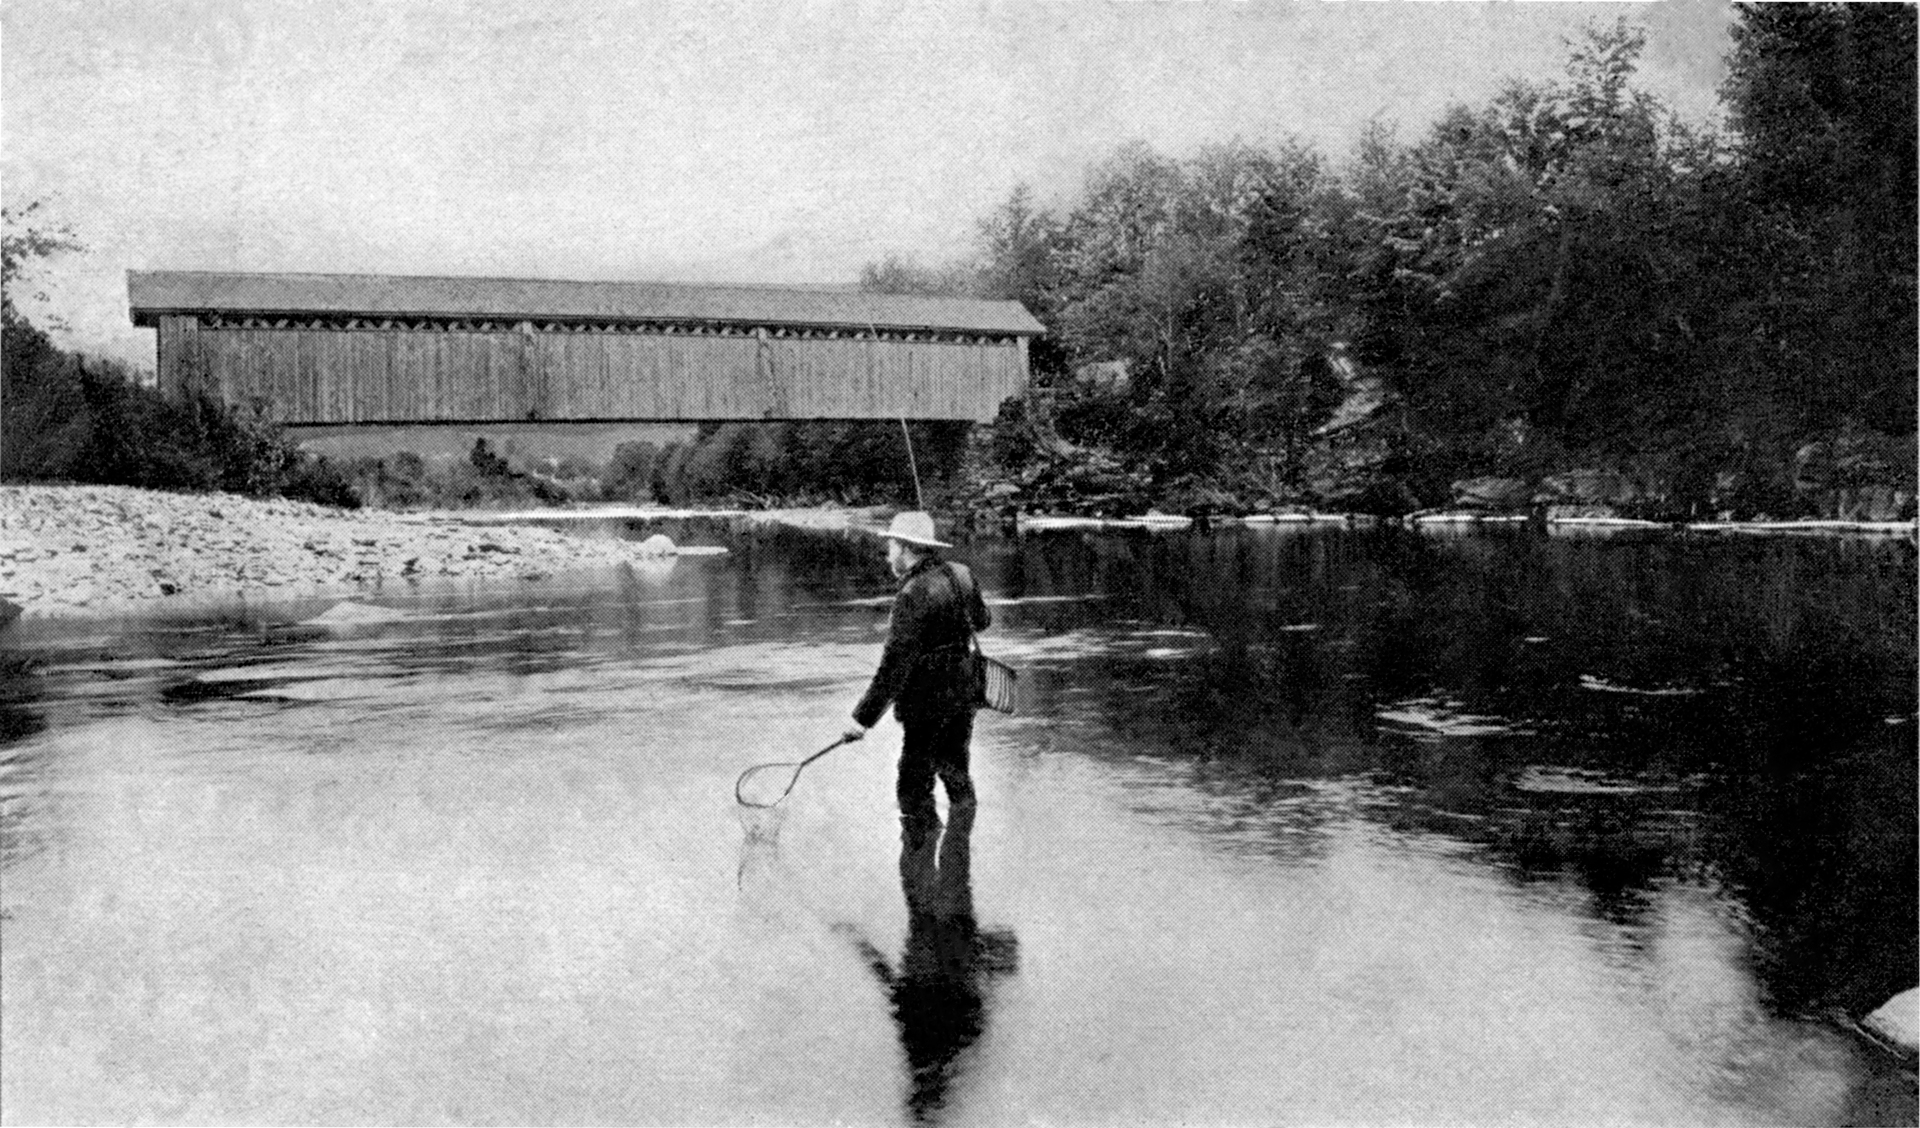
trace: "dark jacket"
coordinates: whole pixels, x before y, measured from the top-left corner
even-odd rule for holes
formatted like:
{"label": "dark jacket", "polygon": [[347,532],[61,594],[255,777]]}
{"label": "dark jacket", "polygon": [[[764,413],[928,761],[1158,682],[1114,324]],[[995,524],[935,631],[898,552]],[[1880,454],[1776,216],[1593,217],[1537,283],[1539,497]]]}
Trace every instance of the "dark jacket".
{"label": "dark jacket", "polygon": [[976,705],[978,664],[970,643],[972,633],[991,625],[991,615],[967,567],[926,557],[907,573],[893,604],[888,635],[880,665],[853,714],[858,723],[871,727],[891,706],[903,726],[972,712]]}

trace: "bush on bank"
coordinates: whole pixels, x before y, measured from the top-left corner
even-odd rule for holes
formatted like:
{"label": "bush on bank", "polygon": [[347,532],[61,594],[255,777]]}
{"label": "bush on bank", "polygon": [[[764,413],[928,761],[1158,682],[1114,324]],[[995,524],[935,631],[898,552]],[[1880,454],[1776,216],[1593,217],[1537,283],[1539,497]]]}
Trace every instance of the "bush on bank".
{"label": "bush on bank", "polygon": [[537,459],[503,453],[482,436],[464,459],[425,458],[413,451],[351,460],[344,474],[368,505],[395,508],[508,507],[598,502],[682,506],[703,504],[754,507],[836,504],[845,506],[947,504],[963,492],[958,485],[973,429],[965,423],[914,422],[904,430],[898,421],[708,423],[690,441],[620,443],[601,466],[579,458]]}
{"label": "bush on bank", "polygon": [[625,443],[616,448],[601,480],[600,496],[605,500],[676,505],[721,501],[748,505],[837,503],[843,505],[916,504],[916,477],[929,505],[938,491],[949,490],[967,449],[969,428],[965,423],[913,422],[904,429],[898,421],[722,423],[704,425],[692,441],[658,447],[646,442]]}
{"label": "bush on bank", "polygon": [[139,384],[131,371],[119,362],[85,358],[58,348],[44,332],[8,308],[0,350],[0,478],[12,481],[62,481],[186,491],[224,491],[258,497],[280,496],[340,507],[358,507],[359,497],[339,469],[321,457],[304,453],[267,419],[198,394],[177,401]]}
{"label": "bush on bank", "polygon": [[596,481],[585,474],[591,468],[569,467],[567,476],[522,469],[494,449],[484,437],[477,439],[465,460],[430,462],[411,450],[385,457],[364,457],[350,461],[344,472],[363,501],[373,507],[396,509],[435,508],[491,508],[564,505],[597,497]]}

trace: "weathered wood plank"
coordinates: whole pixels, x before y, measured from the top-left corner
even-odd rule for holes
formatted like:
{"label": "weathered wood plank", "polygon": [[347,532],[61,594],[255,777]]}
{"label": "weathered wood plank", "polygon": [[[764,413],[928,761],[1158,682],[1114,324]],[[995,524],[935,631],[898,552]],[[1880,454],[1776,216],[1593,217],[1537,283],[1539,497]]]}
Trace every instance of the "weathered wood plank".
{"label": "weathered wood plank", "polygon": [[160,318],[157,346],[161,389],[180,395],[197,379],[236,405],[264,397],[277,417],[289,423],[559,419],[992,418],[1001,401],[1024,390],[1027,358],[1020,338],[993,345],[876,339],[775,337],[766,333],[713,336],[684,334],[374,329],[295,329],[197,330],[193,318]]}

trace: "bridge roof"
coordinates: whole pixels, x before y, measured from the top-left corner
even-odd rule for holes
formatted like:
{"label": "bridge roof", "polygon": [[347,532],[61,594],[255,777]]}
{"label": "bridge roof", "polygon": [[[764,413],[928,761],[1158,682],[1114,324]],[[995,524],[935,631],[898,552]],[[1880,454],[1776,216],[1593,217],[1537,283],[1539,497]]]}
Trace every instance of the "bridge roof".
{"label": "bridge roof", "polygon": [[135,325],[154,326],[162,314],[215,313],[268,315],[360,315],[382,317],[481,317],[493,319],[628,320],[931,330],[1014,335],[1042,335],[1046,330],[1018,301],[875,294],[849,289],[795,286],[695,284],[419,276],[175,271],[128,271],[131,316]]}

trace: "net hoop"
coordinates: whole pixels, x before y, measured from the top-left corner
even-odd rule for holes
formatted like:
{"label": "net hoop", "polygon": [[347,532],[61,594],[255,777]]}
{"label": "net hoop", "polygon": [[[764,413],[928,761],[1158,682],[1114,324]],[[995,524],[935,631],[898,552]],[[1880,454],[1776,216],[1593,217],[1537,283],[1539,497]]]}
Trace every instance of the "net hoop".
{"label": "net hoop", "polygon": [[[734,791],[737,803],[741,806],[756,809],[767,809],[777,806],[791,793],[805,767],[842,745],[850,741],[844,736],[800,762],[769,762],[750,766],[737,777]],[[792,775],[785,787],[774,799],[762,801],[748,798],[746,791],[749,780],[757,775],[767,775],[784,768],[792,768]]]}

